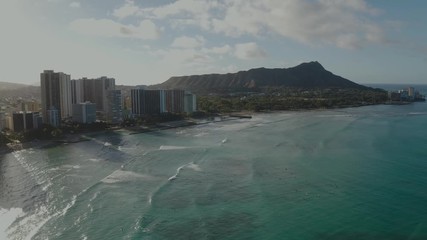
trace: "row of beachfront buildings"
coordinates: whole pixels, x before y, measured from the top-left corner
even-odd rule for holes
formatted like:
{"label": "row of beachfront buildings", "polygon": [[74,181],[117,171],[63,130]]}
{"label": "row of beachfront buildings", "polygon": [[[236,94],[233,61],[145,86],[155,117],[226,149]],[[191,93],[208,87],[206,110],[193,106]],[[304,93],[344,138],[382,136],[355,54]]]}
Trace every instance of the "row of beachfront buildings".
{"label": "row of beachfront buildings", "polygon": [[55,72],[51,70],[46,70],[40,75],[41,95],[41,104],[38,106],[31,106],[31,111],[27,111],[27,105],[23,111],[15,112],[10,115],[0,114],[0,124],[16,132],[37,128],[45,124],[49,124],[58,128],[63,121],[68,121],[80,123],[92,123],[96,121],[103,121],[113,124],[118,124],[122,122],[124,118],[135,118],[147,115],[155,115],[167,113],[191,113],[196,111],[196,96],[190,92],[176,89],[168,90],[161,89],[155,90],[151,90],[139,88],[131,89],[130,96],[123,98],[121,90],[116,89],[115,78],[102,77],[94,79],[82,78],[84,79],[71,80],[70,75],[60,72]]}
{"label": "row of beachfront buildings", "polygon": [[421,101],[425,101],[425,97],[426,96],[422,95],[412,87],[408,87],[407,89],[403,89],[395,91],[390,91],[388,96],[390,101],[395,102],[408,102]]}

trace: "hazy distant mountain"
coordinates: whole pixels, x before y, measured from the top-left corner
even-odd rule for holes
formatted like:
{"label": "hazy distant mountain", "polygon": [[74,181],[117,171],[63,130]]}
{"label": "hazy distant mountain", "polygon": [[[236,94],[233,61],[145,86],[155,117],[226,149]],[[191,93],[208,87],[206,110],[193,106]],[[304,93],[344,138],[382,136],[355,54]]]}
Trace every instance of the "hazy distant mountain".
{"label": "hazy distant mountain", "polygon": [[23,84],[4,82],[0,82],[0,97],[21,97],[25,99],[30,99],[32,98],[36,99],[40,99],[40,88],[39,86],[35,86]]}
{"label": "hazy distant mountain", "polygon": [[197,93],[220,92],[247,91],[259,91],[265,88],[272,88],[289,87],[310,89],[319,88],[345,88],[366,89],[367,87],[357,84],[349,80],[336,75],[324,69],[320,63],[316,62],[311,62],[307,63],[303,63],[295,67],[290,68],[276,69],[257,68],[246,71],[241,71],[236,73],[196,75],[190,76],[172,77],[165,82],[157,85],[150,86],[150,88],[174,89],[186,89]]}
{"label": "hazy distant mountain", "polygon": [[29,86],[28,85],[16,83],[4,82],[0,82],[0,90],[12,90],[21,88],[25,87]]}

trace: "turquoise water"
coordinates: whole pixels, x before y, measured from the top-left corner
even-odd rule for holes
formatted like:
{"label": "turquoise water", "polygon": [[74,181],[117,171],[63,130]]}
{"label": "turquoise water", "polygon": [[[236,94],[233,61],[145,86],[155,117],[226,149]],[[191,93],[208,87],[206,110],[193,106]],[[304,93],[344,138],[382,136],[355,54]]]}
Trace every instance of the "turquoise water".
{"label": "turquoise water", "polygon": [[427,103],[416,103],[402,106],[384,105],[345,109],[267,114],[257,114],[251,119],[219,122],[187,128],[132,135],[125,131],[91,135],[92,141],[40,149],[28,149],[0,156],[0,239],[246,239],[370,239],[427,239]]}

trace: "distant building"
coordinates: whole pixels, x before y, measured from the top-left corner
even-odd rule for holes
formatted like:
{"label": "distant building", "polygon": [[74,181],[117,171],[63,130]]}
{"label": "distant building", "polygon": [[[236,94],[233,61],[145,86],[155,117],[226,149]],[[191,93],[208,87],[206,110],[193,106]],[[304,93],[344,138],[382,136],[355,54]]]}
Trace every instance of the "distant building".
{"label": "distant building", "polygon": [[37,101],[33,100],[33,101],[22,102],[21,105],[21,111],[22,111],[39,112],[40,110],[40,105]]}
{"label": "distant building", "polygon": [[132,115],[136,116],[140,116],[148,114],[159,114],[160,112],[160,90],[152,90],[136,89],[132,89],[131,91],[132,109]]}
{"label": "distant building", "polygon": [[18,132],[22,132],[22,131],[35,129],[41,127],[41,119],[42,119],[39,112],[14,112],[12,116],[13,124],[13,128],[12,126],[13,131]]}
{"label": "distant building", "polygon": [[393,91],[389,92],[389,100],[393,102],[397,102],[401,101],[406,102],[421,101],[425,101],[425,96],[422,95],[412,87],[408,87],[407,89],[402,89],[397,91]]}
{"label": "distant building", "polygon": [[415,91],[413,87],[408,87],[408,96],[409,100],[412,100],[412,102],[415,98]]}
{"label": "distant building", "polygon": [[96,104],[96,109],[101,117],[105,119],[108,114],[109,106],[108,91],[115,90],[115,79],[103,76],[99,78],[94,79],[90,79],[84,78],[76,80],[71,80],[71,87],[72,103],[75,104],[88,101]]}
{"label": "distant building", "polygon": [[10,130],[13,130],[14,128],[13,124],[13,120],[12,116],[6,116],[5,119],[6,126],[4,126]]}
{"label": "distant building", "polygon": [[392,101],[401,101],[401,94],[398,92],[389,92],[389,99]]}
{"label": "distant building", "polygon": [[25,130],[25,116],[23,112],[19,112],[21,113],[13,113],[12,116],[13,122],[13,126],[12,130],[16,132],[21,132]]}
{"label": "distant building", "polygon": [[155,90],[135,89],[131,89],[132,114],[135,116],[139,116],[147,114],[174,113],[192,112],[196,110],[196,100],[195,95],[188,92],[187,94],[184,90]]}
{"label": "distant building", "polygon": [[162,99],[162,112],[176,113],[180,113],[184,112],[184,97],[185,91],[183,90],[160,90],[163,92]]}
{"label": "distant building", "polygon": [[[59,127],[60,125],[60,119],[59,110],[54,107],[53,107],[49,109],[46,114],[48,116],[45,118],[43,117],[45,123],[49,124],[55,127]],[[45,120],[46,118],[47,120],[47,121]]]}
{"label": "distant building", "polygon": [[4,112],[0,112],[0,131],[4,128],[6,127],[6,113]]}
{"label": "distant building", "polygon": [[41,85],[41,104],[43,119],[47,124],[50,120],[47,112],[51,109],[56,109],[58,112],[58,117],[59,121],[71,117],[71,106],[72,102],[71,95],[71,88],[70,75],[60,72],[55,72],[51,70],[46,70],[40,75]]}
{"label": "distant building", "polygon": [[123,98],[123,110],[130,110],[132,108],[132,104],[131,97],[129,96],[127,96]]}
{"label": "distant building", "polygon": [[130,118],[132,114],[132,103],[131,96],[126,96],[123,98],[122,111],[122,115],[124,119]]}
{"label": "distant building", "polygon": [[73,104],[72,106],[73,110],[72,120],[75,122],[82,123],[92,123],[96,121],[96,104],[88,102],[84,102],[84,103]]}
{"label": "distant building", "polygon": [[122,120],[122,98],[121,91],[119,90],[110,90],[108,91],[107,100],[108,98],[107,106],[106,117],[106,121],[110,123],[117,124],[121,122]]}
{"label": "distant building", "polygon": [[196,95],[195,95],[190,92],[185,92],[184,99],[184,112],[188,113],[192,113],[196,111],[197,111]]}

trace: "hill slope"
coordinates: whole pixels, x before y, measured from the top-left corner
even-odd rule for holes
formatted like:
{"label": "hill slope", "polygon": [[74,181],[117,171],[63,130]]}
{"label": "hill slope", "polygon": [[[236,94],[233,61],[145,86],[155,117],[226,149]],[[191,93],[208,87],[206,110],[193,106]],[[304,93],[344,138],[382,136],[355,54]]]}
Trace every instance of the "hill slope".
{"label": "hill slope", "polygon": [[4,82],[0,82],[0,97],[21,97],[25,99],[30,99],[34,98],[36,99],[40,99],[40,88],[39,86],[35,86],[23,84]]}
{"label": "hill slope", "polygon": [[290,68],[276,69],[257,68],[246,71],[241,71],[236,73],[196,75],[189,76],[173,77],[161,84],[151,86],[151,88],[174,89],[186,89],[197,93],[218,92],[249,91],[260,91],[264,88],[273,88],[286,87],[311,89],[318,88],[345,88],[366,89],[367,87],[357,84],[351,81],[336,75],[324,69],[320,63],[316,62],[310,62],[308,63],[303,63],[295,67]]}

